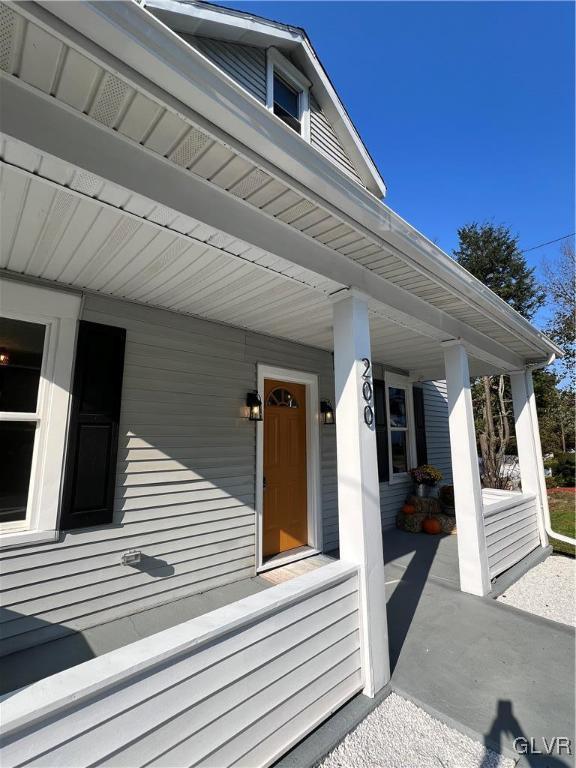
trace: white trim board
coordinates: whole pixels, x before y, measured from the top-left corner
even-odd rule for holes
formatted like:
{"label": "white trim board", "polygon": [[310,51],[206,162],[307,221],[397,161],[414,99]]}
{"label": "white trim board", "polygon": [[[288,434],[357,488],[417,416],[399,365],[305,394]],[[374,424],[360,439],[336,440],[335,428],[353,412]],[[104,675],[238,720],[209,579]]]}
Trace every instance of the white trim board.
{"label": "white trim board", "polygon": [[[308,546],[320,551],[322,547],[321,512],[320,454],[320,426],[318,376],[311,373],[262,364],[257,365],[257,388],[262,397],[264,411],[264,383],[266,379],[280,380],[306,385],[306,420],[307,486]],[[256,568],[257,572],[264,565],[262,551],[263,490],[264,422],[257,422],[256,436]]]}
{"label": "white trim board", "polygon": [[274,76],[276,72],[299,92],[299,105],[301,129],[301,136],[305,141],[310,142],[310,115],[309,96],[310,82],[292,63],[275,48],[271,46],[266,53],[266,106],[274,115]]}
{"label": "white trim board", "polygon": [[[77,326],[81,305],[81,296],[35,285],[0,278],[0,305],[2,316],[45,325],[46,330],[37,408],[33,419],[38,423],[31,469],[27,514],[25,520],[4,525],[0,539],[0,548],[11,547],[56,540],[58,536],[58,515],[62,483],[72,372]],[[8,413],[4,420],[9,421],[18,420]]]}
{"label": "white trim board", "polygon": [[[413,385],[410,378],[386,371],[383,378],[385,387],[385,401],[387,424],[387,431],[389,474],[388,485],[394,485],[400,483],[405,483],[411,480],[409,470],[416,466],[417,460],[413,399]],[[391,429],[389,396],[389,391],[391,387],[405,390],[406,420],[406,447],[408,472],[393,474],[392,461]]]}

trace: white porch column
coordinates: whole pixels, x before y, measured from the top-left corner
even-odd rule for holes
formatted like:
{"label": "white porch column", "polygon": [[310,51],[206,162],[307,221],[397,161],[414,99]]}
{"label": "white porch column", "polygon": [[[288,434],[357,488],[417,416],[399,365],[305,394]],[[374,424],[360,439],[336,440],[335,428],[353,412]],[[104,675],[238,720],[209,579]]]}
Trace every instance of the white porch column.
{"label": "white porch column", "polygon": [[452,341],[444,343],[444,352],[449,414],[449,424],[454,492],[455,498],[460,585],[462,591],[477,595],[486,595],[491,587],[488,566],[484,526],[482,495],[477,450],[467,350],[459,341]]}
{"label": "white porch column", "polygon": [[541,543],[543,547],[548,545],[548,537],[546,532],[544,519],[548,519],[548,502],[537,414],[533,386],[532,373],[528,371],[510,374],[518,454],[522,489],[523,493],[534,493],[537,499],[539,512],[538,523]]}
{"label": "white porch column", "polygon": [[370,335],[367,301],[363,295],[351,290],[335,300],[333,311],[336,412],[340,558],[359,565],[361,610],[361,632],[365,694],[372,697],[388,682],[390,675],[385,596],[385,585],[376,444],[374,421],[370,427],[365,420],[365,406],[374,407],[373,399],[368,403],[363,395],[363,387],[366,381],[373,387],[370,367],[367,377],[362,377],[367,368],[362,359],[371,360]]}

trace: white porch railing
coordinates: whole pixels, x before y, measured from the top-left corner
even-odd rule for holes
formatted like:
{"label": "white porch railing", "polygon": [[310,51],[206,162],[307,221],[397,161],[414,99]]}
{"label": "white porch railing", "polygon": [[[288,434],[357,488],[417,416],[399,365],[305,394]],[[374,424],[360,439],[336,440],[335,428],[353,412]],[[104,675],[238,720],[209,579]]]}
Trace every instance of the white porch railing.
{"label": "white porch railing", "polygon": [[540,545],[538,501],[535,494],[489,489],[483,489],[482,494],[484,522],[489,573],[492,579],[517,563]]}
{"label": "white porch railing", "polygon": [[265,766],[270,764],[364,686],[360,654],[358,568],[339,561],[60,673],[7,696],[1,702],[2,742],[0,761],[5,768],[31,763],[37,766],[85,766],[103,763],[134,768],[152,763],[157,766],[233,765]]}

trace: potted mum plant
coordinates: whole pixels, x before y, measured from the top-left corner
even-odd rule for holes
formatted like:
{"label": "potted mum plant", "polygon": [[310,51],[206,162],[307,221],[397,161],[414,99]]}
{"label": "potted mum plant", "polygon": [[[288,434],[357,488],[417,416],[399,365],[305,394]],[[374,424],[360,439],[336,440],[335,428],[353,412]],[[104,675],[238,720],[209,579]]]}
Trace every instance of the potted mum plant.
{"label": "potted mum plant", "polygon": [[419,497],[426,497],[429,493],[430,489],[437,485],[442,479],[443,475],[437,468],[431,465],[422,465],[410,470],[410,474],[416,486],[416,495]]}

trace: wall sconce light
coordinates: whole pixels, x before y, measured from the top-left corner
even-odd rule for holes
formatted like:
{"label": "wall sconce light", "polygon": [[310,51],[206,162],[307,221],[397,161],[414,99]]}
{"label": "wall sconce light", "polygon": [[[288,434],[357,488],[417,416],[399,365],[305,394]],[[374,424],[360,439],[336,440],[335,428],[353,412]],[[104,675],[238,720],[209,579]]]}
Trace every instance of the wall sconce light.
{"label": "wall sconce light", "polygon": [[329,425],[335,424],[335,415],[334,410],[330,401],[328,400],[322,400],[320,403],[320,410],[322,423]]}
{"label": "wall sconce light", "polygon": [[256,390],[252,392],[248,392],[246,396],[246,405],[249,411],[249,420],[256,421],[262,421],[263,417],[262,410],[262,401],[260,396]]}
{"label": "wall sconce light", "polygon": [[9,365],[10,361],[10,357],[9,353],[7,349],[2,347],[1,349],[0,347],[0,366],[5,366]]}

